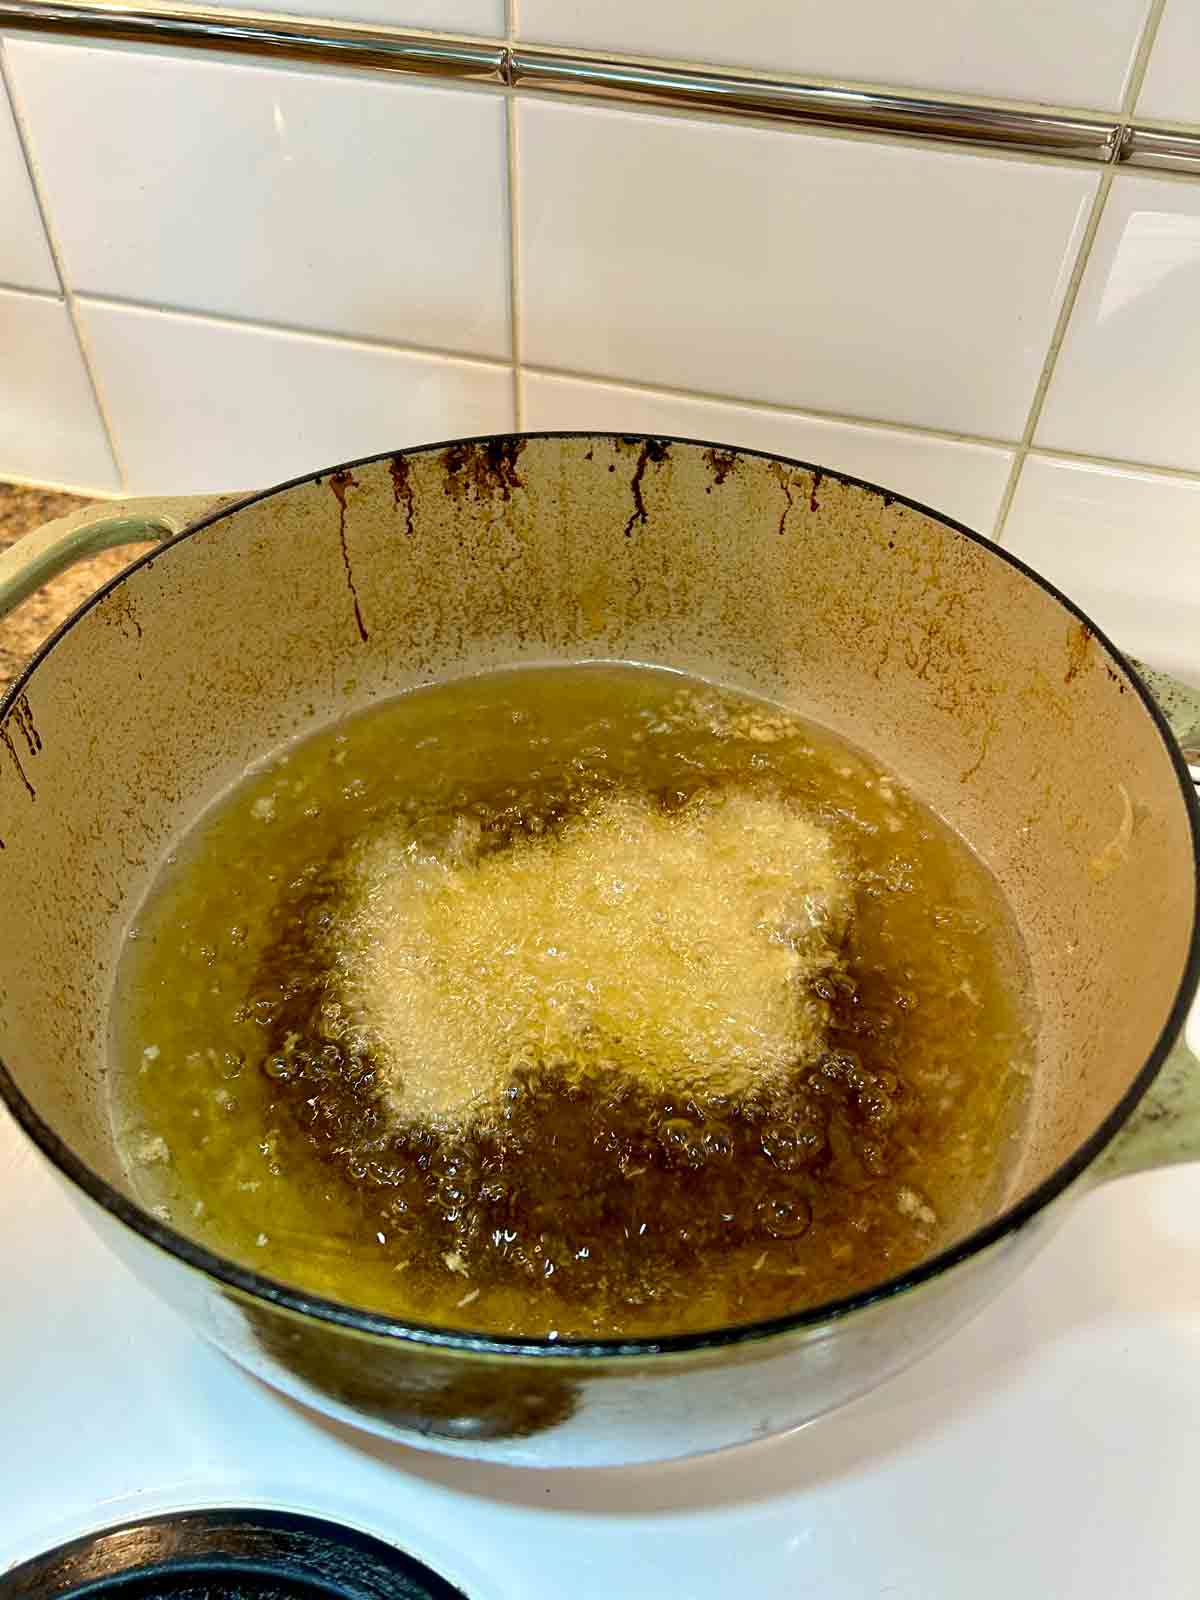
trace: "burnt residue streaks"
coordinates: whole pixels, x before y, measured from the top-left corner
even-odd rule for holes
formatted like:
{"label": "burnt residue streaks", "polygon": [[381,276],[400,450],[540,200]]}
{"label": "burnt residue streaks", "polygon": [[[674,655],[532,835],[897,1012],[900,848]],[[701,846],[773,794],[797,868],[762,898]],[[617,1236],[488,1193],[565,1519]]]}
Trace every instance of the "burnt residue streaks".
{"label": "burnt residue streaks", "polygon": [[13,742],[6,723],[0,730],[0,740],[3,744],[31,800],[36,800],[36,791],[28,778]]}
{"label": "burnt residue streaks", "polygon": [[712,471],[716,486],[720,487],[735,470],[738,458],[737,452],[714,447],[704,451],[704,459]]}
{"label": "burnt residue streaks", "polygon": [[818,491],[822,483],[824,474],[821,469],[817,468],[813,470],[809,499],[810,511],[816,513],[820,508],[820,504],[817,498]]}
{"label": "burnt residue streaks", "polygon": [[771,463],[772,471],[778,482],[785,498],[785,503],[780,515],[777,532],[780,536],[784,535],[788,517],[794,507],[795,501],[792,484],[787,468],[777,463]]}
{"label": "burnt residue streaks", "polygon": [[106,597],[102,614],[109,624],[125,631],[127,637],[134,635],[140,641],[143,637],[143,628],[137,616],[131,596],[127,588],[122,584]]}
{"label": "burnt residue streaks", "polygon": [[14,707],[13,717],[24,738],[31,756],[39,755],[43,747],[41,738],[35,725],[27,696],[20,696]]}
{"label": "burnt residue streaks", "polygon": [[1064,677],[1064,684],[1070,684],[1087,664],[1092,637],[1091,629],[1081,620],[1071,628],[1067,643],[1067,665]]}
{"label": "burnt residue streaks", "polygon": [[339,537],[341,553],[348,588],[352,599],[355,621],[361,641],[367,642],[369,635],[364,622],[349,555],[346,528],[346,496],[349,488],[358,486],[358,482],[347,468],[330,474],[330,486],[339,505]]}
{"label": "burnt residue streaks", "polygon": [[635,525],[645,525],[648,519],[642,491],[643,481],[648,464],[661,464],[669,455],[669,447],[664,441],[653,439],[644,439],[641,444],[631,483],[631,491],[634,507],[624,527],[625,538],[631,537]]}
{"label": "burnt residue streaks", "polygon": [[446,476],[445,493],[455,501],[470,497],[477,501],[498,496],[505,502],[510,501],[514,490],[523,487],[523,482],[516,468],[526,441],[521,437],[498,436],[484,441],[452,445],[444,451],[443,462]]}
{"label": "burnt residue streaks", "polygon": [[392,481],[394,506],[398,508],[403,505],[405,513],[405,531],[407,536],[411,538],[414,531],[415,502],[412,481],[412,464],[408,458],[402,455],[396,455],[391,458],[388,465]]}

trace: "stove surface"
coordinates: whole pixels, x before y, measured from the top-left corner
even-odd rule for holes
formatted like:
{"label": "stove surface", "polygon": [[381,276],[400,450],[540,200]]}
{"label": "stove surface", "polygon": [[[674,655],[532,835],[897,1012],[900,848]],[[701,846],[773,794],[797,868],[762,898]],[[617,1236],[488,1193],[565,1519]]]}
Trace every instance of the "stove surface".
{"label": "stove surface", "polygon": [[19,1600],[465,1600],[460,1592],[393,1546],[340,1525],[287,1512],[232,1509],[168,1513],[85,1536],[9,1570],[8,1581]]}
{"label": "stove surface", "polygon": [[240,1372],[155,1301],[100,1244],[43,1162],[0,1111],[0,1369],[6,1377],[0,1456],[0,1597],[9,1566],[96,1529],[181,1509],[237,1504],[326,1517],[398,1545],[477,1600],[536,1600],[540,1596],[725,1599],[732,1588],[747,1596],[1010,1600],[1012,1595],[1181,1597],[1196,1594],[1195,1504],[1200,1487],[1200,1166],[1119,1181],[1083,1200],[1026,1275],[957,1337],[883,1389],[794,1435],[719,1456],[650,1468],[543,1472],[464,1463],[397,1446],[322,1420]]}

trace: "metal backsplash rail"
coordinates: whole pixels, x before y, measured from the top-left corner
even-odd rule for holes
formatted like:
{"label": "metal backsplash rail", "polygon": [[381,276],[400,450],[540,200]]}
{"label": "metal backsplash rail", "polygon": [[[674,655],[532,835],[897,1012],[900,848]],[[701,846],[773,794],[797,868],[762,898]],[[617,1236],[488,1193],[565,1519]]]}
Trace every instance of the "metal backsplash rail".
{"label": "metal backsplash rail", "polygon": [[850,87],[622,58],[606,58],[531,45],[515,45],[386,28],[285,19],[237,12],[43,0],[0,0],[0,29],[273,57],[625,103],[651,109],[684,109],[719,116],[746,117],[787,126],[832,128],[1103,164],[1112,162],[1200,176],[1200,135],[1138,124],[1110,115],[1068,114],[877,89]]}

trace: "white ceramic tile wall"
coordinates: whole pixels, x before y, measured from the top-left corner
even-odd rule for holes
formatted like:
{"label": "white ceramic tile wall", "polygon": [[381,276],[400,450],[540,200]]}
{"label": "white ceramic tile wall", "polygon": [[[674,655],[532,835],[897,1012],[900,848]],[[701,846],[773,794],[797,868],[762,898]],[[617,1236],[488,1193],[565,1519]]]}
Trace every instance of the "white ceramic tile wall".
{"label": "white ceramic tile wall", "polygon": [[1010,438],[1020,435],[1098,179],[1097,173],[893,145],[539,102],[519,106],[518,185],[523,359],[532,364],[819,410]]}
{"label": "white ceramic tile wall", "polygon": [[1200,9],[1195,0],[1168,0],[1158,29],[1137,105],[1138,115],[1142,117],[1200,124]]}
{"label": "white ceramic tile wall", "polygon": [[1200,481],[1033,455],[1026,459],[1005,529],[1005,545],[1070,595],[1124,649],[1200,687]]}
{"label": "white ceramic tile wall", "polygon": [[[336,22],[384,24],[400,28],[498,36],[504,33],[504,0],[287,0],[282,5],[266,0],[255,0],[254,5],[241,5],[237,9],[263,13],[281,13],[293,16],[318,17]],[[214,8],[209,0],[185,0],[181,9],[210,11]]]}
{"label": "white ceramic tile wall", "polygon": [[867,479],[936,507],[978,531],[991,534],[1013,460],[1013,452],[878,426],[868,427],[799,414],[528,372],[522,378],[524,424],[531,429],[629,430],[705,439],[791,456]]}
{"label": "white ceramic tile wall", "polygon": [[6,474],[31,481],[108,490],[119,488],[118,476],[68,314],[62,301],[0,289],[0,461]]}
{"label": "white ceramic tile wall", "polygon": [[1120,174],[1113,183],[1043,411],[1036,442],[1047,447],[1200,470],[1200,184]]}
{"label": "white ceramic tile wall", "polygon": [[17,287],[58,292],[59,285],[37,206],[20,140],[2,80],[0,80],[0,283]]}
{"label": "white ceramic tile wall", "polygon": [[256,489],[320,466],[384,450],[471,434],[510,431],[514,425],[511,374],[508,367],[420,354],[148,310],[81,302],[79,311],[132,493]]}
{"label": "white ceramic tile wall", "polygon": [[[1200,481],[1200,182],[1116,172],[1057,357],[1051,349],[1058,311],[1079,270],[1099,168],[517,97],[517,216],[510,217],[504,95],[370,74],[15,35],[4,52],[40,188],[130,491],[259,484],[348,455],[456,433],[521,426],[595,426],[691,433],[795,454],[887,484],[1013,542],[1096,607],[1116,635],[1159,664],[1200,668],[1191,514]],[[845,1],[839,6],[670,0],[638,8],[628,0],[513,0],[517,38],[783,71],[1110,109],[1131,103],[1149,0]],[[43,234],[21,147],[0,96],[0,283],[47,291],[0,302],[0,472],[105,490],[117,486],[106,437]],[[1200,14],[1193,0],[1167,0],[1138,102],[1139,115],[1200,123]],[[292,14],[501,35],[504,0],[288,0]],[[1043,375],[1050,377],[1034,446],[1008,511],[1007,486]],[[518,413],[514,417],[509,262],[513,243],[518,266]],[[1081,464],[1048,459],[1055,449],[1097,459]],[[1182,469],[1190,478],[1137,470],[1152,465]]]}
{"label": "white ceramic tile wall", "polygon": [[1116,107],[1120,102],[1148,8],[1148,0],[1058,0],[1034,4],[1026,0],[844,0],[837,4],[799,4],[792,0],[605,0],[517,0],[518,33],[523,39],[595,49],[745,65],[759,70],[871,81],[1080,106]]}
{"label": "white ceramic tile wall", "polygon": [[505,114],[500,97],[369,76],[268,68],[261,65],[16,39],[8,44],[9,69],[67,274],[78,292],[162,303],[188,309],[486,355],[509,355]]}

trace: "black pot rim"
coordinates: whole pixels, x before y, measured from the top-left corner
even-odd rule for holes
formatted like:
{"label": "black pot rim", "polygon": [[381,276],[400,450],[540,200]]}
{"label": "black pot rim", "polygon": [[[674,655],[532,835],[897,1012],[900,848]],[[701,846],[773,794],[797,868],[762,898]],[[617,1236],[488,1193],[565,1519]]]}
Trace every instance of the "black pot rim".
{"label": "black pot rim", "polygon": [[484,1356],[606,1361],[728,1349],[838,1322],[855,1312],[916,1288],[1021,1230],[1083,1174],[1116,1135],[1156,1077],[1184,1023],[1200,978],[1200,806],[1186,765],[1165,718],[1144,684],[1106,634],[1063,592],[1008,551],[958,521],[914,499],[846,473],[781,455],[693,438],[602,430],[547,430],[457,438],[404,449],[383,451],[295,477],[217,508],[143,556],[91,595],[41,646],[0,703],[1,726],[43,660],[94,606],[141,568],[218,521],[289,490],[322,481],[330,475],[401,456],[420,456],[459,446],[509,440],[590,439],[657,443],[718,450],[774,462],[869,492],[933,518],[1012,567],[1056,601],[1100,643],[1153,722],[1173,765],[1191,830],[1193,865],[1193,921],[1186,962],[1176,996],[1149,1056],[1115,1106],[1071,1156],[1019,1201],[968,1235],[904,1273],[859,1292],[772,1319],[656,1338],[604,1340],[499,1337],[406,1321],[307,1293],[232,1262],[162,1223],[91,1170],[35,1111],[0,1058],[0,1099],[50,1163],[101,1208],[150,1243],[229,1290],[292,1313],[363,1334],[443,1350]]}

